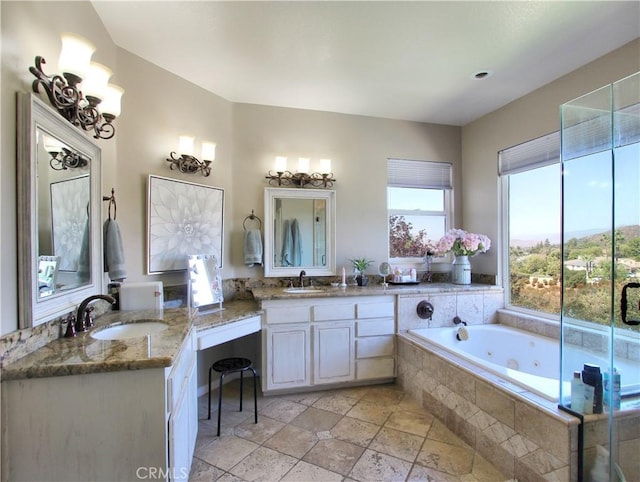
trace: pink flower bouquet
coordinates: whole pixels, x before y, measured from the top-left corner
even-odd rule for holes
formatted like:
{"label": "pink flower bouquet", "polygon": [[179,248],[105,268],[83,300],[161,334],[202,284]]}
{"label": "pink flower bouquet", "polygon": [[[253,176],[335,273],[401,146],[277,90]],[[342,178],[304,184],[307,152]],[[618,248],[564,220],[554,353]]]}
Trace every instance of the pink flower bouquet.
{"label": "pink flower bouquet", "polygon": [[457,256],[472,256],[478,253],[483,253],[489,250],[491,243],[490,239],[486,235],[473,233],[469,233],[460,229],[451,229],[439,240],[436,246],[436,251],[441,254],[451,251]]}

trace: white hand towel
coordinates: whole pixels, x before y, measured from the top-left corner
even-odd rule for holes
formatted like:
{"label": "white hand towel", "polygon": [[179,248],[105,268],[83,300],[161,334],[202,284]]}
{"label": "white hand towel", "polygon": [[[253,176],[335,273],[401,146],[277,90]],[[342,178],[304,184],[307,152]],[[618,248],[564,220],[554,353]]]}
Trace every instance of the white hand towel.
{"label": "white hand towel", "polygon": [[244,236],[244,261],[246,266],[251,267],[255,265],[262,265],[263,249],[260,229],[250,229],[245,231]]}
{"label": "white hand towel", "polygon": [[124,258],[124,252],[122,239],[119,227],[115,219],[108,219],[104,221],[103,229],[104,251],[104,271],[109,273],[110,281],[122,281],[127,277]]}

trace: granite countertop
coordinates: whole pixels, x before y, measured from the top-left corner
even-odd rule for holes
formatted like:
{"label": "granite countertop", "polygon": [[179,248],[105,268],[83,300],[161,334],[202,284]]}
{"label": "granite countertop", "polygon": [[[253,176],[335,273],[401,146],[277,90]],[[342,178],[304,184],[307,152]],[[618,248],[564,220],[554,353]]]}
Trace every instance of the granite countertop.
{"label": "granite countertop", "polygon": [[468,291],[502,291],[500,286],[482,284],[460,285],[445,283],[424,283],[414,284],[391,284],[385,288],[381,284],[362,287],[356,286],[349,286],[345,288],[323,286],[310,288],[308,293],[287,293],[285,288],[253,288],[252,291],[255,299],[260,301],[269,300],[308,298],[319,298],[365,296],[396,295],[405,295]]}
{"label": "granite countertop", "polygon": [[[85,374],[139,369],[168,367],[173,364],[192,325],[197,332],[250,317],[262,313],[256,301],[232,301],[222,305],[224,309],[215,313],[189,318],[187,309],[182,308],[161,310],[113,311],[96,318],[95,325],[88,332],[80,333],[74,338],[59,338],[2,368],[2,380],[9,380]],[[90,333],[109,324],[143,320],[160,321],[170,326],[165,330],[148,336],[121,340],[106,341],[94,339]]]}

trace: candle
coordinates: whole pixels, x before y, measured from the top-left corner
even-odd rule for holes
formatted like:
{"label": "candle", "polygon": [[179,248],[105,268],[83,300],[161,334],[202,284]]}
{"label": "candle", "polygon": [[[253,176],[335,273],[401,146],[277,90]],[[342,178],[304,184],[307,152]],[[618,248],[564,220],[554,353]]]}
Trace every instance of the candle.
{"label": "candle", "polygon": [[342,268],[342,285],[346,285],[346,272],[344,266]]}

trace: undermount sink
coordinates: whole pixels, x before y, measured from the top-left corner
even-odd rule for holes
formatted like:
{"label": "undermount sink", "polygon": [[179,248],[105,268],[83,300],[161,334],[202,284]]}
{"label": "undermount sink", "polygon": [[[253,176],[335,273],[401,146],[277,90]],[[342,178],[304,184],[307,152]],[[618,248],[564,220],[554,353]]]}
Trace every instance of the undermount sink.
{"label": "undermount sink", "polygon": [[323,292],[323,290],[321,289],[309,288],[287,288],[283,290],[286,293],[297,294],[318,293]]}
{"label": "undermount sink", "polygon": [[142,322],[120,323],[109,325],[103,328],[98,328],[91,333],[91,337],[100,340],[120,340],[141,337],[158,333],[170,327],[166,323],[154,321],[140,321]]}

